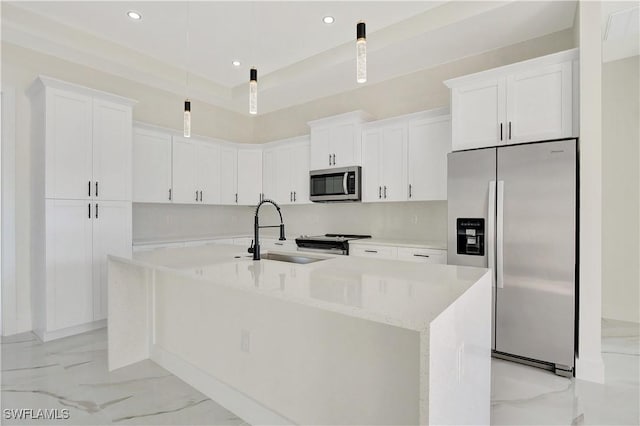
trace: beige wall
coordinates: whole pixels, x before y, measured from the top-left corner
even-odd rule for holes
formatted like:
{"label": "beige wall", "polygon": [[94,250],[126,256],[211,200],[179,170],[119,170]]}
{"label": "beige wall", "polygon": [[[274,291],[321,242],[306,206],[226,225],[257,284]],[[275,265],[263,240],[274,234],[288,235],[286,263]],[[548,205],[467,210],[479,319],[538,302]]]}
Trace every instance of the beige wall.
{"label": "beige wall", "polygon": [[449,105],[449,90],[442,82],[448,79],[568,49],[575,47],[573,29],[568,29],[538,38],[424,70],[376,84],[367,85],[357,89],[259,116],[256,119],[254,129],[254,142],[265,142],[309,133],[308,121],[336,114],[361,109],[380,119]]}
{"label": "beige wall", "polygon": [[640,189],[639,158],[640,132],[639,128],[640,116],[640,56],[629,58],[602,64],[602,154],[603,186],[602,190],[603,214],[602,238],[603,242],[602,291],[602,317],[621,320],[640,322],[640,251],[637,239],[639,232],[640,205],[639,194]]}

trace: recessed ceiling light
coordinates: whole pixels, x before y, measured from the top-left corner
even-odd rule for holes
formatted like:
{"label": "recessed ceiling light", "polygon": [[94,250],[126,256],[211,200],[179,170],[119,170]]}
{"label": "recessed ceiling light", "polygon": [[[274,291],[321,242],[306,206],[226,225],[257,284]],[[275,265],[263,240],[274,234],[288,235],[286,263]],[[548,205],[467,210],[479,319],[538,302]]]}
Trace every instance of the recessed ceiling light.
{"label": "recessed ceiling light", "polygon": [[134,11],[128,11],[127,14],[128,17],[134,20],[140,20],[142,19],[142,15],[138,12]]}
{"label": "recessed ceiling light", "polygon": [[330,24],[334,23],[335,20],[333,16],[324,16],[323,18],[323,22],[326,24]]}
{"label": "recessed ceiling light", "polygon": [[239,67],[241,65],[240,61],[236,60],[234,60],[233,62],[232,60],[232,65],[235,67]]}

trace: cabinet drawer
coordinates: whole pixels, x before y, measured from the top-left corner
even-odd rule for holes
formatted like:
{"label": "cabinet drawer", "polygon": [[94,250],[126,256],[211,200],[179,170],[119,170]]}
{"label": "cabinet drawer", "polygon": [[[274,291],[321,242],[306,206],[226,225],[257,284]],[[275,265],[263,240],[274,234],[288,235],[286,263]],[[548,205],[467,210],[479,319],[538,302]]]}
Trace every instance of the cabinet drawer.
{"label": "cabinet drawer", "polygon": [[398,249],[398,259],[401,260],[427,263],[446,264],[446,252],[443,250],[430,249],[418,248],[412,248],[402,247]]}
{"label": "cabinet drawer", "polygon": [[361,245],[351,245],[349,249],[349,253],[351,256],[364,257],[372,257],[393,259],[397,259],[397,247],[387,246]]}

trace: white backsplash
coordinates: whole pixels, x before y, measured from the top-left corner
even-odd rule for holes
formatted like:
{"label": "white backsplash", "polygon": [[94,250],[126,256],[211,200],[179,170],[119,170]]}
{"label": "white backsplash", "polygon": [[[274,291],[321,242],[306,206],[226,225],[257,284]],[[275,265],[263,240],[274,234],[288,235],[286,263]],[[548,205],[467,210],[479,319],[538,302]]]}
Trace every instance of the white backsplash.
{"label": "white backsplash", "polygon": [[[376,238],[389,239],[446,241],[447,213],[447,201],[432,201],[430,202],[366,203],[338,203],[283,206],[282,212],[288,238],[304,234],[311,235],[329,233],[369,234]],[[252,234],[255,207],[154,204],[134,203],[133,208],[133,241],[199,238],[210,236]],[[280,223],[274,209],[269,206],[262,206],[260,214],[261,224],[275,224]],[[277,235],[277,229],[264,229],[264,235]]]}

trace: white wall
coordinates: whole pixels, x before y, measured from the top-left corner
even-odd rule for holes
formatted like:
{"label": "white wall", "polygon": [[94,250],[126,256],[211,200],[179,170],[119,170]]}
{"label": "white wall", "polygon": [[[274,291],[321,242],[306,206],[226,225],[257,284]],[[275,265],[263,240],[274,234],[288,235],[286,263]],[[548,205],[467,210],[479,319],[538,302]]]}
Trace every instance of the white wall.
{"label": "white wall", "polygon": [[640,251],[637,237],[640,231],[640,202],[639,198],[640,184],[639,162],[640,150],[640,57],[636,56],[602,64],[602,170],[603,176],[602,201],[603,205],[602,224],[602,317],[627,321],[640,322]]}

